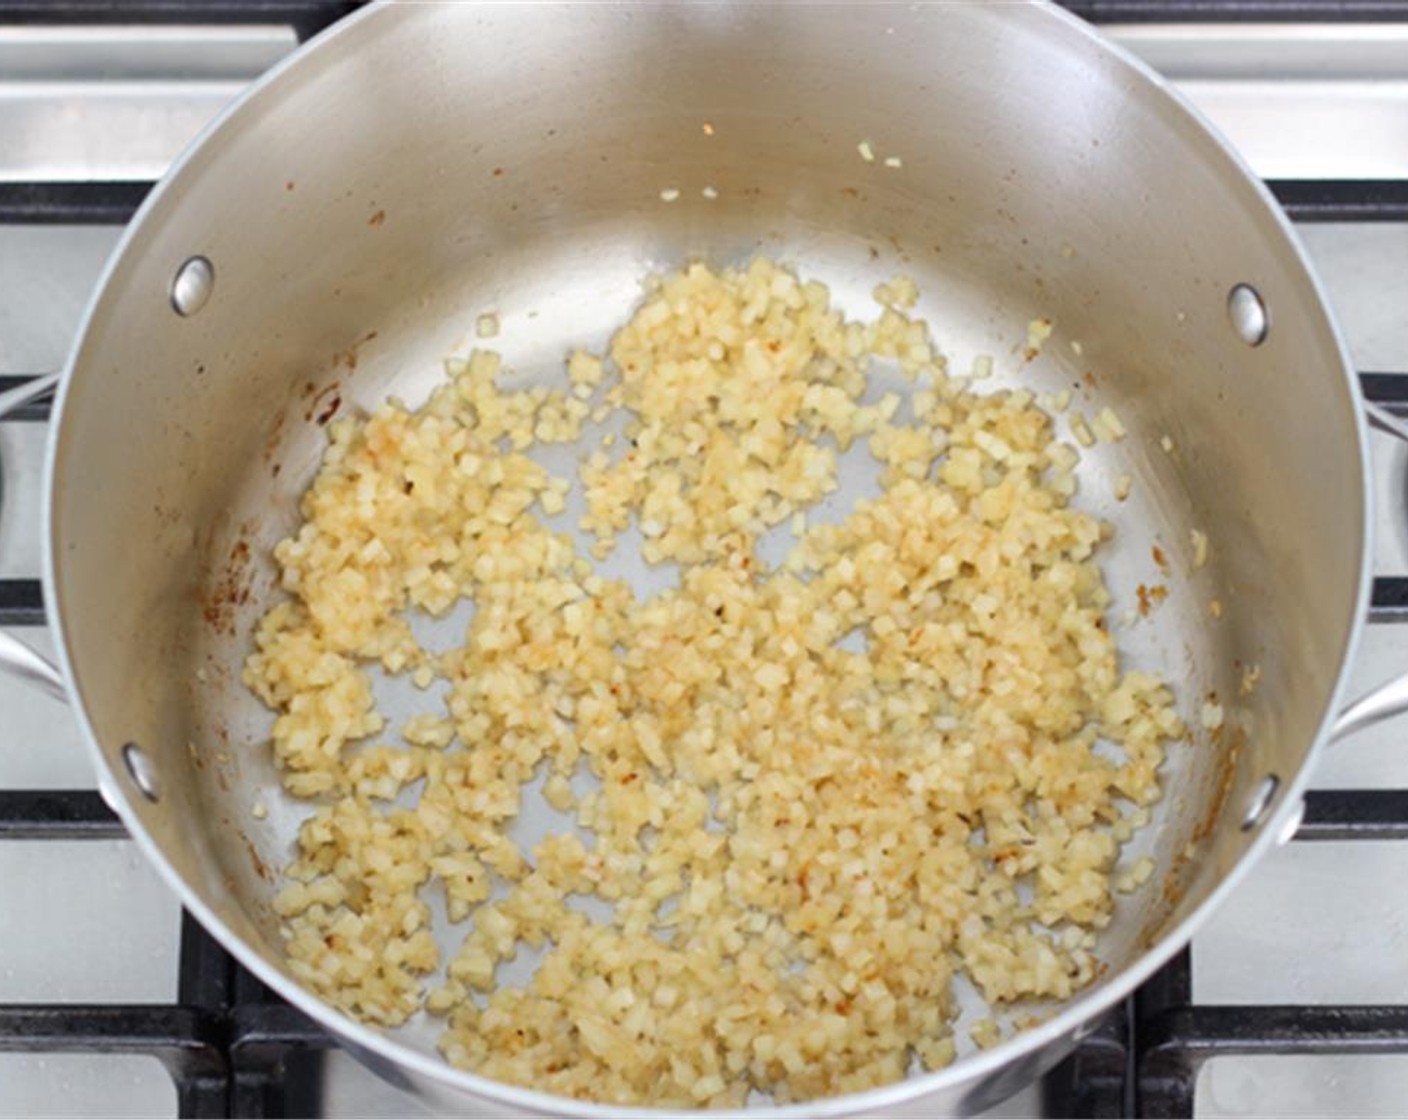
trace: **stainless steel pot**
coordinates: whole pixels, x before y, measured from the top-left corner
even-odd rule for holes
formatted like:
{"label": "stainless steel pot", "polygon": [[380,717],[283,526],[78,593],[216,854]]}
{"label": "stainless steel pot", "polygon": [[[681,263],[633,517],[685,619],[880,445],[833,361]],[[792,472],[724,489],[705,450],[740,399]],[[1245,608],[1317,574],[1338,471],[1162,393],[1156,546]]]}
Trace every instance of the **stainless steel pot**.
{"label": "stainless steel pot", "polygon": [[[1051,316],[1058,332],[1022,379],[1048,390],[1095,371],[1094,399],[1117,408],[1131,437],[1087,455],[1083,499],[1118,525],[1106,569],[1120,604],[1162,577],[1149,555],[1156,539],[1173,559],[1168,602],[1121,638],[1131,658],[1175,679],[1192,726],[1204,696],[1215,691],[1228,712],[1225,729],[1170,752],[1165,799],[1134,849],[1157,859],[1154,886],[1122,904],[1101,945],[1108,973],[1046,1023],[941,1071],[883,1089],[779,1112],[962,1112],[987,1106],[1057,1061],[1092,1020],[1176,952],[1257,858],[1293,828],[1316,750],[1331,734],[1369,592],[1369,489],[1363,400],[1315,279],[1276,205],[1234,154],[1156,77],[1059,9],[1043,5],[445,5],[378,5],[342,23],[258,83],[183,156],[128,229],[91,307],[59,392],[48,461],[45,584],[59,666],[4,640],[4,665],[72,699],[110,802],[190,910],[271,987],[333,1030],[367,1063],[447,1109],[602,1114],[603,1110],[489,1082],[442,1063],[429,1026],[377,1034],[317,1002],[285,972],[270,900],[303,807],[282,797],[264,742],[270,718],[237,682],[252,623],[275,593],[269,547],[290,530],[323,444],[320,414],[425,393],[481,309],[500,310],[509,365],[546,376],[570,346],[598,343],[629,311],[644,272],[698,255],[729,262],[763,250],[825,281],[853,309],[875,282],[905,270],[930,294],[921,306],[950,354],[1007,353],[1033,316]],[[1360,703],[1337,724],[1342,732],[1408,706],[1402,682]],[[1105,503],[1109,479],[1128,470],[1137,480],[1127,504]],[[1206,568],[1188,563],[1191,529],[1212,541]],[[1238,665],[1260,665],[1261,685],[1242,695]]]}

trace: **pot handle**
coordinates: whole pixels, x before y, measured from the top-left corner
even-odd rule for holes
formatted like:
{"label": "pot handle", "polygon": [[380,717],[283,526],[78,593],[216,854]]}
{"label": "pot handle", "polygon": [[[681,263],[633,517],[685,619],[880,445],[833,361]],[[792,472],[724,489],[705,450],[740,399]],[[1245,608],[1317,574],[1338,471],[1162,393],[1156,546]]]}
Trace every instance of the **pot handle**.
{"label": "pot handle", "polygon": [[[11,635],[0,631],[0,674],[5,674],[38,687],[57,699],[66,700],[67,696],[62,673],[53,663]],[[18,408],[53,391],[58,386],[59,374],[53,374],[32,379],[15,388],[0,394],[0,418]]]}
{"label": "pot handle", "polygon": [[[1375,724],[1408,711],[1408,675],[1403,675],[1373,689],[1347,706],[1334,721],[1330,731],[1330,740],[1339,740]],[[1408,421],[1399,418],[1374,402],[1365,402],[1367,418],[1371,426],[1408,444]]]}

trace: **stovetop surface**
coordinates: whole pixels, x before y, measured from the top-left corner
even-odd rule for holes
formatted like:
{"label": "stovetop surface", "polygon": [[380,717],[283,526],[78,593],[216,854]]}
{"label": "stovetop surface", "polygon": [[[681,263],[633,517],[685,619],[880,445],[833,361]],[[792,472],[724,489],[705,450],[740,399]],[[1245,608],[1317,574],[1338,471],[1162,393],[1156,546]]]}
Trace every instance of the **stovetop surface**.
{"label": "stovetop surface", "polygon": [[[302,1048],[319,1034],[264,996],[192,923],[93,797],[38,797],[34,791],[91,791],[94,782],[73,719],[62,706],[0,678],[0,1116],[235,1114],[418,1115],[424,1110],[340,1053]],[[1268,857],[1196,940],[1190,954],[1082,1053],[1075,1087],[1071,1068],[994,1111],[1001,1115],[1103,1110],[1215,1116],[1402,1115],[1408,1088],[1408,795],[1408,721],[1398,720],[1331,750],[1316,776],[1306,835]],[[54,5],[0,1],[0,382],[60,368],[82,309],[136,199],[212,114],[308,33],[355,5],[278,0],[201,4]],[[1287,201],[1360,368],[1372,393],[1407,413],[1408,357],[1408,5],[1370,1],[1333,6],[1349,23],[1238,22],[1228,16],[1325,16],[1329,4],[1092,2],[1071,4],[1176,82]],[[43,409],[0,425],[0,621],[44,649],[37,590]],[[1377,609],[1354,669],[1361,689],[1408,666],[1408,548],[1408,450],[1375,435]],[[1127,1075],[1183,1071],[1197,1092],[1158,1092]],[[32,1006],[68,1005],[89,1014],[72,1036]],[[149,1047],[95,1054],[120,1037]],[[1138,1044],[1125,1052],[1131,1022]]]}

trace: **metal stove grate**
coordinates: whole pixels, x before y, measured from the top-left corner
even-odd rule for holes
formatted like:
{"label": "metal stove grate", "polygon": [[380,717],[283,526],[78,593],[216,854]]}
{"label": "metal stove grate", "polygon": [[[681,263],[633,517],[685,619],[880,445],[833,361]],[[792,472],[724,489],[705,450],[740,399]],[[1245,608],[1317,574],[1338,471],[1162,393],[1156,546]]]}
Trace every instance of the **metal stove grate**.
{"label": "metal stove grate", "polygon": [[[188,914],[182,917],[178,996],[174,1004],[0,1004],[0,1052],[142,1054],[159,1058],[174,1080],[180,1117],[265,1117],[319,1115],[322,1052],[334,1044],[320,1028],[283,1002],[234,961]],[[1192,1117],[1199,1070],[1210,1058],[1231,1056],[1408,1053],[1408,1006],[1221,1006],[1193,1003],[1190,953],[1184,952],[1119,1007],[1042,1083],[1045,1114],[1058,1117]],[[293,27],[300,42],[361,5],[353,0],[125,0],[0,0],[0,23],[279,23]],[[1071,0],[1065,6],[1093,22],[1294,21],[1408,21],[1408,4],[1403,0]],[[145,182],[0,182],[0,224],[124,224],[153,185]],[[123,827],[94,791],[0,791],[0,840],[121,839]],[[1268,184],[1293,221],[1408,222],[1408,181],[1280,180]],[[1296,840],[1408,840],[1408,790],[1311,791]],[[38,579],[0,579],[0,627],[43,625],[42,589]],[[1369,621],[1376,624],[1408,622],[1408,577],[1376,578]],[[1408,373],[1363,372],[1365,395],[1408,418]],[[12,414],[6,423],[44,423],[50,407],[42,400]],[[0,392],[28,379],[0,376]]]}

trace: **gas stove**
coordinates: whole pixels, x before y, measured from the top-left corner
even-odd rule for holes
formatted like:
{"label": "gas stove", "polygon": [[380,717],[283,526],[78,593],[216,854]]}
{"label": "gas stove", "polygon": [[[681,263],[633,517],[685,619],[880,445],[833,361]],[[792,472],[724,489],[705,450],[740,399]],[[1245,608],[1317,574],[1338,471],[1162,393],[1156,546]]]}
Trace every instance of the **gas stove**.
{"label": "gas stove", "polygon": [[[424,1108],[343,1055],[319,1028],[269,994],[183,912],[98,797],[75,720],[59,703],[0,678],[0,1116],[421,1116]],[[1204,1117],[1401,1115],[1408,1091],[1408,720],[1398,719],[1332,748],[1320,766],[1298,835],[1258,867],[1187,951],[1113,1012],[1060,1069],[994,1111],[994,1115]],[[105,259],[144,194],[191,137],[253,78],[357,4],[290,0],[0,1],[0,391],[60,367]],[[1235,143],[1293,217],[1325,284],[1369,397],[1408,417],[1408,3],[1401,0],[1074,0],[1067,5],[1166,75]],[[48,407],[36,403],[0,422],[0,624],[46,648],[40,583],[41,466]],[[1408,597],[1408,448],[1376,435],[1377,535],[1373,608],[1354,678],[1359,690],[1408,668]]]}

